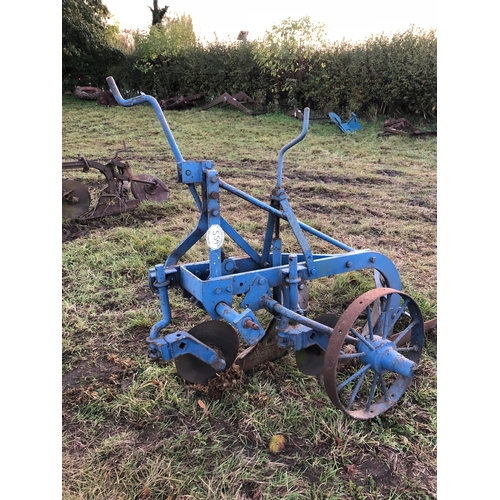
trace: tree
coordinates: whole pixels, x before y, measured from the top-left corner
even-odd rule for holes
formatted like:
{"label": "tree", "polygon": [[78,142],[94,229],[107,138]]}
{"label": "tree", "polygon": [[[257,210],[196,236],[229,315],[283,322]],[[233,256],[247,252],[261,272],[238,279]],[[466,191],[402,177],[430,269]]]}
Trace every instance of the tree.
{"label": "tree", "polygon": [[273,25],[271,31],[266,31],[264,38],[256,55],[260,67],[265,71],[269,72],[272,80],[272,91],[276,94],[286,98],[288,106],[294,107],[298,105],[297,99],[303,82],[310,70],[312,59],[327,46],[324,24],[320,23],[315,24],[307,16],[298,20],[293,20],[289,18],[278,25]]}
{"label": "tree", "polygon": [[161,24],[163,19],[169,8],[169,6],[164,6],[163,8],[159,8],[158,5],[158,0],[153,0],[153,8],[149,7],[152,13],[152,26],[154,26],[158,24]]}
{"label": "tree", "polygon": [[182,15],[166,19],[164,23],[152,25],[148,33],[140,32],[136,32],[134,37],[135,45],[135,50],[134,55],[136,59],[135,67],[144,73],[154,70],[155,68],[167,63],[178,54],[181,49],[196,45],[196,37],[193,29],[192,18],[188,15]]}
{"label": "tree", "polygon": [[175,54],[182,48],[196,45],[196,38],[193,26],[191,15],[182,14],[174,17],[168,17],[166,20],[166,32],[171,41],[171,46]]}
{"label": "tree", "polygon": [[111,40],[116,34],[116,30],[109,26],[106,21],[111,15],[107,7],[99,0],[62,0],[62,65],[63,87],[72,87],[79,84],[99,86],[103,84],[106,76],[107,68],[123,59],[123,54],[111,45]]}

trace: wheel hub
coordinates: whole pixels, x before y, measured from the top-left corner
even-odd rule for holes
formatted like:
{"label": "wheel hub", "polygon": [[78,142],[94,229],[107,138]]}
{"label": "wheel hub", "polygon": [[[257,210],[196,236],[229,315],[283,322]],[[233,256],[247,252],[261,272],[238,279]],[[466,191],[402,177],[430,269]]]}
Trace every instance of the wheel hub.
{"label": "wheel hub", "polygon": [[357,351],[363,354],[359,361],[365,365],[370,365],[377,374],[382,374],[388,371],[394,372],[405,377],[412,378],[417,366],[414,362],[401,355],[397,350],[397,346],[391,341],[375,335],[374,338],[366,343],[362,342],[358,342]]}

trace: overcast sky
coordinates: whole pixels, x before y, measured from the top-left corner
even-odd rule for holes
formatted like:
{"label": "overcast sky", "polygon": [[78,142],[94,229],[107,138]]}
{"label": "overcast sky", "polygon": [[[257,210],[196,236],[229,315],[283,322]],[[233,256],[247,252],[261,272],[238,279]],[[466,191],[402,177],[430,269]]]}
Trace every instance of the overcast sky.
{"label": "overcast sky", "polygon": [[[335,0],[326,1],[322,0],[257,0],[233,2],[211,0],[159,0],[159,7],[169,6],[168,14],[187,14],[191,16],[195,33],[200,40],[214,41],[214,31],[222,42],[228,40],[234,41],[241,30],[248,31],[250,40],[261,38],[266,30],[271,30],[272,26],[288,18],[297,20],[308,15],[314,23],[324,23],[331,41],[340,40],[362,41],[371,35],[388,34],[406,31],[411,25],[424,29],[437,28],[437,9],[435,0],[421,0],[417,3],[388,0],[381,2],[370,0],[355,0],[350,2]],[[102,0],[119,23],[122,29],[147,29],[153,17],[149,8],[153,6],[153,0]]]}

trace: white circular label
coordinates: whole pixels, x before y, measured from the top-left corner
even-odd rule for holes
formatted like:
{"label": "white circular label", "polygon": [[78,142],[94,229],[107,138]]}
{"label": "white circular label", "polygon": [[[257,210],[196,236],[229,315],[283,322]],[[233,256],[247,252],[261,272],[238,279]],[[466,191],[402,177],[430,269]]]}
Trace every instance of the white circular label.
{"label": "white circular label", "polygon": [[214,224],[208,229],[206,235],[206,239],[208,247],[212,250],[216,250],[222,247],[224,239],[224,232],[219,224]]}

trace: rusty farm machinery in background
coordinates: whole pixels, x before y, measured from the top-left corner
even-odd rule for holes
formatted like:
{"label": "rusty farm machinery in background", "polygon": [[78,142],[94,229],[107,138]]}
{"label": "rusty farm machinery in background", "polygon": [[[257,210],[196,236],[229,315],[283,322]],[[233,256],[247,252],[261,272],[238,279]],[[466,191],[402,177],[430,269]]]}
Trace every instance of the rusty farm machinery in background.
{"label": "rusty farm machinery in background", "polygon": [[416,137],[431,136],[436,136],[438,131],[434,130],[421,130],[413,126],[411,122],[405,118],[393,119],[395,118],[390,118],[384,121],[384,130],[376,136],[380,137],[394,135],[399,135]]}
{"label": "rusty farm machinery in background", "polygon": [[[356,250],[298,220],[295,216],[282,183],[284,154],[306,136],[309,124],[309,109],[305,108],[301,134],[279,151],[275,188],[271,191],[269,203],[263,202],[223,180],[210,160],[197,161],[185,160],[182,156],[159,104],[154,97],[144,94],[128,99],[122,97],[113,78],[108,76],[107,83],[120,106],[130,107],[144,103],[152,106],[176,160],[177,180],[188,187],[199,213],[197,226],[173,249],[163,262],[148,270],[148,283],[151,291],[158,296],[162,317],[151,328],[147,341],[150,359],[161,362],[174,361],[179,376],[189,383],[205,384],[235,364],[245,371],[293,352],[298,368],[306,375],[323,375],[326,391],[334,405],[348,416],[362,420],[377,417],[396,403],[415,377],[424,344],[425,324],[418,304],[402,290],[400,276],[394,264],[387,256],[370,249]],[[374,288],[357,297],[339,317],[327,312],[314,318],[307,316],[310,281],[363,270],[374,276]],[[220,200],[221,191],[264,211],[267,222],[261,245],[250,244],[222,215]],[[184,298],[211,318],[188,330],[165,331],[172,321],[169,291],[180,288]],[[206,242],[207,261],[179,263],[197,242]],[[316,237],[332,247],[331,253],[319,254],[313,252],[305,234]],[[295,238],[296,252],[285,253],[281,225],[285,224]],[[228,257],[223,249],[226,236],[230,238],[245,255]],[[261,323],[264,317],[270,318],[267,326]],[[240,353],[240,341],[246,346]]]}
{"label": "rusty farm machinery in background", "polygon": [[127,150],[124,144],[122,149],[118,150],[113,158],[105,164],[80,156],[76,161],[62,162],[63,176],[69,172],[77,170],[85,174],[92,170],[100,172],[105,178],[105,184],[96,188],[98,198],[94,203],[90,188],[81,181],[62,177],[62,219],[90,219],[124,212],[135,209],[141,201],[148,201],[162,202],[167,200],[169,196],[169,189],[163,181],[154,176],[147,174],[139,174],[135,175],[127,161],[122,161],[119,154]]}
{"label": "rusty farm machinery in background", "polygon": [[[310,121],[319,120],[325,120],[329,119],[344,133],[351,133],[357,130],[362,130],[362,127],[355,113],[351,111],[351,118],[346,122],[342,122],[342,118],[332,111],[328,112],[328,116],[322,116],[313,118],[309,118]],[[299,109],[297,108],[293,111],[292,116],[300,120],[304,120],[304,113]]]}
{"label": "rusty farm machinery in background", "polygon": [[216,106],[224,107],[230,105],[248,114],[253,115],[265,114],[266,112],[263,106],[245,93],[241,91],[233,96],[226,92],[211,101],[202,108],[202,112]]}

